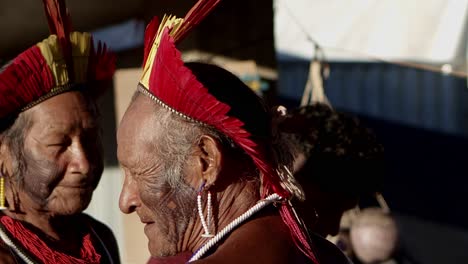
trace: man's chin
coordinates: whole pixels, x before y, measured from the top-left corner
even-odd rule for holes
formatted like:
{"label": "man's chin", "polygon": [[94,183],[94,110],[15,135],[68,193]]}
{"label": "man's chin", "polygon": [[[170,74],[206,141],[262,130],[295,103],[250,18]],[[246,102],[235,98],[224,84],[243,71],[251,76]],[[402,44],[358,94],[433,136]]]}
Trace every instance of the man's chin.
{"label": "man's chin", "polygon": [[152,256],[148,264],[153,264],[172,263],[184,263],[188,262],[193,254],[192,252],[183,252],[182,253],[178,253],[178,254],[173,256],[157,257]]}
{"label": "man's chin", "polygon": [[70,216],[79,214],[83,212],[89,206],[91,199],[91,197],[81,197],[83,198],[72,203],[68,202],[49,204],[46,207],[47,211],[48,211],[55,215],[66,216]]}
{"label": "man's chin", "polygon": [[178,253],[174,251],[176,250],[169,250],[171,249],[167,248],[167,244],[156,243],[155,241],[149,240],[148,243],[148,249],[150,253],[153,258],[159,258],[170,257],[175,255]]}
{"label": "man's chin", "polygon": [[169,252],[158,250],[154,250],[148,249],[150,250],[150,254],[152,258],[166,258],[176,256],[176,253]]}

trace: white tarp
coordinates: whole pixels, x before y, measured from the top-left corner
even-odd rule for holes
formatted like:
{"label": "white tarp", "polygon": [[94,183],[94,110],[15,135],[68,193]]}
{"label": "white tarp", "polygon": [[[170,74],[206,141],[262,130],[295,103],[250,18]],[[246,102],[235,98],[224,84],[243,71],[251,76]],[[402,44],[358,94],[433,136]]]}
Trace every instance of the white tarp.
{"label": "white tarp", "polygon": [[466,43],[468,0],[353,0],[349,1],[337,0],[274,0],[275,10],[275,39],[277,52],[309,59],[313,56],[314,47],[305,34],[304,31],[323,46],[328,59],[333,60],[370,60],[366,55],[372,55],[385,59],[395,59],[429,63],[450,63],[460,66],[466,63]]}

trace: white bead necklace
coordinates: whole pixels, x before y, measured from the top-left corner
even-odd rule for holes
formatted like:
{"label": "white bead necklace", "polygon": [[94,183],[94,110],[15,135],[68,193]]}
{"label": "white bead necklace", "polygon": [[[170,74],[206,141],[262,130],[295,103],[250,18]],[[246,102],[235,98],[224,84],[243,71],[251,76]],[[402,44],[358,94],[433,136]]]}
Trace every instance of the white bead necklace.
{"label": "white bead necklace", "polygon": [[14,242],[3,229],[4,228],[0,226],[0,239],[17,254],[26,264],[34,264],[34,263],[30,258],[30,257],[25,254]]}
{"label": "white bead necklace", "polygon": [[191,258],[188,262],[192,262],[200,259],[210,249],[215,245],[223,238],[239,225],[249,218],[254,214],[262,209],[268,205],[274,202],[280,201],[283,198],[277,194],[273,194],[257,202],[257,204],[252,207],[247,211],[243,214],[235,219],[212,238],[200,248],[196,252]]}

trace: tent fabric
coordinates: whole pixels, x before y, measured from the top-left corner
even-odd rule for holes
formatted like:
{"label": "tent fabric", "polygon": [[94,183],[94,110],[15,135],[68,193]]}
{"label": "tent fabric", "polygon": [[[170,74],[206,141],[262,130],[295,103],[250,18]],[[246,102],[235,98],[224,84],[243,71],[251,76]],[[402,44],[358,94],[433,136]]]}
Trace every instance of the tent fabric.
{"label": "tent fabric", "polygon": [[277,52],[283,54],[309,59],[314,56],[314,46],[307,36],[311,37],[323,47],[328,59],[338,61],[363,61],[372,60],[368,55],[391,60],[407,60],[426,63],[452,63],[458,65],[466,64],[465,56],[468,15],[468,0],[395,0],[391,1],[371,0],[356,0],[352,1],[330,0],[274,0],[275,10],[275,40]]}

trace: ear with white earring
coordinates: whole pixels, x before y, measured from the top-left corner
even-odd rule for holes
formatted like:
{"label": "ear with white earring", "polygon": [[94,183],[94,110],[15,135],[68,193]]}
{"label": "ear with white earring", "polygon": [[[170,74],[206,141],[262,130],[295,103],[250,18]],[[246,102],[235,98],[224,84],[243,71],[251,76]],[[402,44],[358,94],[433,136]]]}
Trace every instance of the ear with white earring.
{"label": "ear with white earring", "polygon": [[207,196],[206,209],[207,215],[206,220],[203,212],[203,208],[202,193],[203,192],[205,185],[205,181],[201,186],[198,191],[197,198],[197,202],[198,214],[200,218],[204,232],[201,236],[205,238],[210,238],[214,236],[211,232],[210,228],[213,222],[213,215],[212,200],[211,193],[208,189],[207,192]]}

